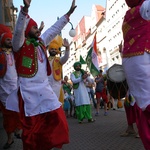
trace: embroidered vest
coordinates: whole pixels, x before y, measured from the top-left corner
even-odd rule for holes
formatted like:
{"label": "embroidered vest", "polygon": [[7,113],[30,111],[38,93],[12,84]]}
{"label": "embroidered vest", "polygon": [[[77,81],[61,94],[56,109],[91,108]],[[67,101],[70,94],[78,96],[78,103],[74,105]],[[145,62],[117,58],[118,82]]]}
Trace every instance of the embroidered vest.
{"label": "embroidered vest", "polygon": [[53,76],[56,81],[60,81],[62,78],[62,64],[60,62],[60,57],[54,57],[53,64],[52,62],[52,67],[53,71],[51,72],[53,72]]}
{"label": "embroidered vest", "polygon": [[4,77],[6,73],[7,67],[7,62],[5,53],[3,52],[1,48],[0,49],[0,78]]}
{"label": "embroidered vest", "polygon": [[[79,83],[73,83],[73,89],[77,89],[79,87]],[[76,78],[78,78],[80,74],[77,74],[76,70],[75,72],[72,73],[74,74]]]}
{"label": "embroidered vest", "polygon": [[[31,43],[28,45],[26,41],[27,41],[26,39],[23,45],[19,51],[14,53],[15,54],[16,66],[16,71],[17,69],[18,76],[30,78],[36,75],[36,74],[38,70],[38,64],[37,51],[35,46]],[[40,39],[38,40],[40,40],[39,45],[41,47],[45,54],[46,56],[46,48]],[[48,61],[48,58],[47,60],[47,74],[49,75],[51,74],[51,70],[50,65]],[[47,56],[46,57],[47,59]]]}
{"label": "embroidered vest", "polygon": [[146,20],[143,19],[140,14],[140,6],[136,6],[138,7],[133,7],[133,8],[127,11],[125,16],[122,28],[123,32],[124,42],[123,53],[123,57],[130,57],[138,55],[140,55],[144,54],[145,51],[149,53],[150,53],[150,22]]}

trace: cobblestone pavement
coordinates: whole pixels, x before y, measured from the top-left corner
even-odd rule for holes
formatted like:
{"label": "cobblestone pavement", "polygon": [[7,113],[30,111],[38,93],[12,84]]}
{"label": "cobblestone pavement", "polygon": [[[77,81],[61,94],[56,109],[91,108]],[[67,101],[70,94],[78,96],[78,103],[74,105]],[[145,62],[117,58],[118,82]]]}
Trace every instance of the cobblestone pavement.
{"label": "cobblestone pavement", "polygon": [[[104,116],[103,113],[103,109],[100,109],[100,112],[99,116],[94,117],[94,109],[93,112],[93,117],[97,120],[93,123],[87,123],[87,120],[84,120],[83,124],[78,124],[77,119],[73,118],[67,118],[69,126],[70,132],[70,143],[66,145],[63,146],[63,150],[144,150],[142,143],[140,138],[135,138],[134,136],[126,137],[120,137],[120,134],[125,131],[125,130],[127,126],[126,118],[125,114],[124,109],[110,110],[108,112],[108,116]],[[6,134],[3,128],[2,123],[2,115],[0,112],[0,150],[4,149],[2,148],[6,141]],[[19,139],[15,139],[14,137],[14,143],[9,150],[22,150],[22,141]],[[136,127],[135,125],[135,128],[137,131]]]}

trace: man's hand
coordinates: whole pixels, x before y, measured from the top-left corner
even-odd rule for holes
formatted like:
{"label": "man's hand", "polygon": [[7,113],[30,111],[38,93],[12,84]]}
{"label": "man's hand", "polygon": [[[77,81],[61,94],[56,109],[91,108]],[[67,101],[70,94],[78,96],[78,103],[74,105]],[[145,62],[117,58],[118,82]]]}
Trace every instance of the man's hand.
{"label": "man's hand", "polygon": [[45,26],[43,21],[42,20],[39,28],[40,32],[43,30],[44,26]]}
{"label": "man's hand", "polygon": [[24,4],[25,7],[28,8],[30,7],[31,0],[23,0]]}
{"label": "man's hand", "polygon": [[89,75],[85,74],[82,76],[82,79],[86,79],[88,76]]}
{"label": "man's hand", "polygon": [[69,10],[66,14],[69,16],[73,13],[77,6],[75,4],[75,0],[73,0],[72,3],[72,4]]}
{"label": "man's hand", "polygon": [[70,46],[68,41],[65,37],[63,41],[63,46],[67,48],[65,49],[68,50],[70,49]]}
{"label": "man's hand", "polygon": [[30,6],[31,0],[23,0],[24,5],[23,10],[25,13],[28,13],[28,9]]}

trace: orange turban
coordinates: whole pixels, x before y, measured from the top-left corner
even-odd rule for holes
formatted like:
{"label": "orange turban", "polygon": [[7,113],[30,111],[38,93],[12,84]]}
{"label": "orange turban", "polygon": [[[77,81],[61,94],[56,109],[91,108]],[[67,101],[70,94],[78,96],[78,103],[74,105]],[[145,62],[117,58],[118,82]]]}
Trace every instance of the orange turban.
{"label": "orange turban", "polygon": [[28,34],[30,31],[33,25],[34,26],[38,26],[36,22],[31,18],[29,18],[29,21],[26,28],[25,32],[25,36],[28,36]]}
{"label": "orange turban", "polygon": [[6,38],[8,38],[12,39],[12,34],[10,28],[2,24],[0,24],[0,43],[2,46]]}
{"label": "orange turban", "polygon": [[125,0],[127,5],[132,8],[141,4],[144,0]]}
{"label": "orange turban", "polygon": [[50,42],[48,49],[50,50],[51,49],[55,49],[58,50],[61,46],[62,48],[63,41],[62,37],[58,35]]}

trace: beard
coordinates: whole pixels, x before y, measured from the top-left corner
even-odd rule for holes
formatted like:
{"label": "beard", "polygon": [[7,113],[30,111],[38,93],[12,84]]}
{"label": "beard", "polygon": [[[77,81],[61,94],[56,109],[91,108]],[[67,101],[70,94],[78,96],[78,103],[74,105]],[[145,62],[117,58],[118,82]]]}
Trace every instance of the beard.
{"label": "beard", "polygon": [[33,39],[38,40],[39,36],[39,32],[36,32],[34,33],[30,31],[28,35],[29,38],[35,38]]}
{"label": "beard", "polygon": [[54,51],[53,51],[49,51],[49,55],[52,56],[54,56],[58,53]]}
{"label": "beard", "polygon": [[75,68],[76,71],[80,71],[82,69],[80,68]]}
{"label": "beard", "polygon": [[7,48],[12,48],[12,43],[11,42],[9,43],[5,44],[7,43],[5,43],[1,46]]}
{"label": "beard", "polygon": [[12,48],[12,47],[11,43],[10,45],[7,45],[6,48]]}

